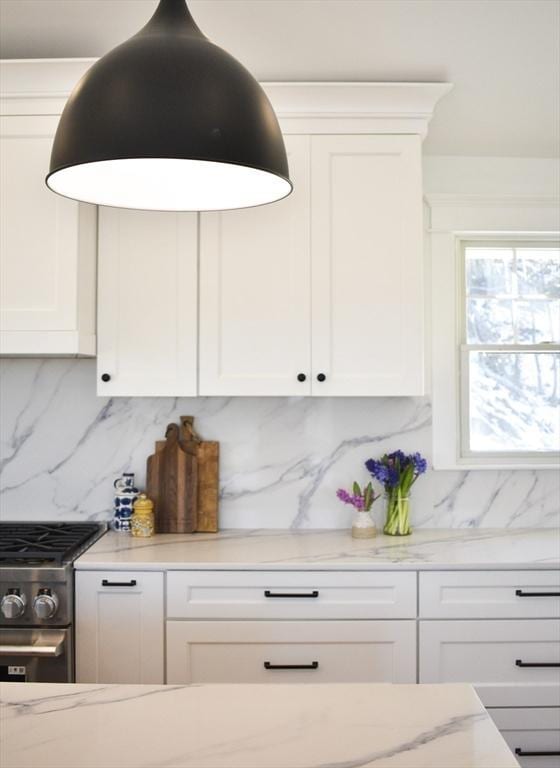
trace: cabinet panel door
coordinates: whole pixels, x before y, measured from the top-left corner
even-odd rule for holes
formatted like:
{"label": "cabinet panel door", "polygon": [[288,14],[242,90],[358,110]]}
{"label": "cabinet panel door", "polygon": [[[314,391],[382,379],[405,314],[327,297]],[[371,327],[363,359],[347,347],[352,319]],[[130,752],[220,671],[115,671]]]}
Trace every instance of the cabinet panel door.
{"label": "cabinet panel door", "polygon": [[424,683],[447,683],[466,682],[475,686],[485,706],[547,706],[558,703],[560,695],[560,623],[553,619],[534,619],[530,620],[513,620],[421,621],[419,632],[419,682]]}
{"label": "cabinet panel door", "polygon": [[76,572],[76,678],[78,683],[139,683],[162,684],[164,680],[164,637],[163,574],[140,572],[84,572]]}
{"label": "cabinet panel door", "polygon": [[[423,393],[423,315],[423,245],[421,155],[420,136],[387,136],[339,135],[312,137],[311,183],[312,251],[313,294],[312,305],[313,393],[327,395],[415,395]],[[316,378],[324,373],[324,382]]]}
{"label": "cabinet panel door", "polygon": [[518,749],[517,758],[522,768],[558,768],[560,755],[560,708],[556,707],[544,708],[504,708],[488,709],[488,713],[492,718],[510,748],[515,754]]}
{"label": "cabinet panel door", "polygon": [[285,572],[241,571],[231,572],[191,571],[185,572],[175,571],[167,573],[167,616],[171,618],[224,619],[390,619],[416,618],[416,574],[397,572]]}
{"label": "cabinet panel door", "polygon": [[[286,136],[286,144],[294,192],[283,201],[251,209],[201,214],[200,259],[200,370],[199,386],[201,395],[305,395],[310,393],[310,266],[309,241],[309,136]],[[305,374],[305,381],[299,381],[297,374]]]}
{"label": "cabinet panel door", "polygon": [[459,571],[425,572],[419,574],[419,613],[422,618],[560,618],[560,571],[483,571],[463,572]]}
{"label": "cabinet panel door", "polygon": [[[98,394],[109,396],[196,396],[197,333],[197,214],[143,211],[100,208],[99,219],[98,364]],[[111,379],[105,383],[100,377],[107,373]]]}
{"label": "cabinet panel door", "polygon": [[171,684],[202,683],[239,683],[364,682],[416,683],[415,621],[332,621],[306,622],[278,621],[167,621],[167,682]]}
{"label": "cabinet panel door", "polygon": [[[81,245],[87,250],[87,289],[92,299],[95,294],[95,209],[61,197],[48,190],[45,183],[52,143],[58,121],[56,116],[12,116],[0,116],[0,328],[2,332],[2,350],[7,354],[50,354],[95,353],[93,303],[88,308],[88,317],[83,319],[88,338],[81,343],[78,334],[80,327],[79,293],[81,289]],[[90,242],[82,242],[86,229]]]}

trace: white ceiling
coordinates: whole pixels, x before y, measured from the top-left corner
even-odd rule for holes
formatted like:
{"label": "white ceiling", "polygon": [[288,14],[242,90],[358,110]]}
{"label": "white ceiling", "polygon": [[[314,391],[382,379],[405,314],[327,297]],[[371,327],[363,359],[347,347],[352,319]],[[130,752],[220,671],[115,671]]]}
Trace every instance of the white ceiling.
{"label": "white ceiling", "polygon": [[[432,154],[550,157],[560,155],[560,0],[193,0],[188,4],[198,24],[209,38],[226,48],[262,80],[307,80],[452,81],[456,87],[439,105],[424,149]],[[149,19],[157,0],[0,0],[0,51],[3,58],[80,57],[99,56],[135,32]]]}

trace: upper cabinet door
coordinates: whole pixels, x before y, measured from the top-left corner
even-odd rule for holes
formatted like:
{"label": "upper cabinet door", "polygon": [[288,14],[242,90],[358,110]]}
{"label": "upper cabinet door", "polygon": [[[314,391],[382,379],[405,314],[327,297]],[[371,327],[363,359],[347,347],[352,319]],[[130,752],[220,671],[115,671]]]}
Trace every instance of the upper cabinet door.
{"label": "upper cabinet door", "polygon": [[61,197],[49,191],[45,183],[52,143],[58,121],[57,116],[19,115],[5,115],[0,118],[0,226],[1,234],[0,255],[0,306],[1,352],[5,354],[66,355],[95,354],[95,279],[96,209]]}
{"label": "upper cabinet door", "polygon": [[306,136],[286,136],[286,143],[294,192],[281,202],[246,210],[201,214],[200,261],[200,368],[199,391],[201,395],[310,395],[310,303],[309,182],[310,138]]}
{"label": "upper cabinet door", "polygon": [[423,393],[423,249],[421,151],[420,137],[415,135],[329,135],[312,137],[311,195],[313,304],[313,394],[358,396],[381,395],[417,395]]}
{"label": "upper cabinet door", "polygon": [[98,358],[98,394],[109,396],[196,396],[197,332],[197,215],[192,213],[169,213],[100,208],[99,213]]}

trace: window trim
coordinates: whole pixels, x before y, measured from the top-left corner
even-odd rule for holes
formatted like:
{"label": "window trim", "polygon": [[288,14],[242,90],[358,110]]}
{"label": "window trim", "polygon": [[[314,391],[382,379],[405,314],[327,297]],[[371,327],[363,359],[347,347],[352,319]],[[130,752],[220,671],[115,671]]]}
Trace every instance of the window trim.
{"label": "window trim", "polygon": [[[560,239],[560,201],[557,184],[549,179],[549,167],[546,163],[546,175],[539,169],[537,177],[522,178],[527,165],[517,160],[507,161],[507,168],[514,170],[519,182],[512,186],[511,177],[503,173],[503,159],[497,165],[493,158],[484,158],[474,175],[470,164],[450,165],[450,175],[437,175],[426,183],[448,191],[426,191],[424,197],[426,205],[426,278],[427,282],[426,325],[428,331],[427,366],[431,404],[432,464],[435,469],[464,473],[470,471],[560,470],[560,462],[528,461],[510,457],[506,460],[460,458],[459,427],[459,373],[458,324],[461,316],[458,307],[458,239],[543,241]],[[474,193],[473,184],[481,191]]]}
{"label": "window trim", "polygon": [[539,344],[467,344],[467,323],[466,248],[471,247],[508,247],[514,249],[521,247],[549,248],[560,248],[560,241],[556,235],[547,234],[515,235],[511,233],[494,235],[487,233],[479,235],[466,233],[457,235],[455,240],[457,301],[456,346],[458,353],[458,375],[456,395],[457,401],[457,461],[480,466],[499,463],[512,467],[519,465],[532,468],[547,466],[551,468],[560,465],[560,451],[548,452],[522,451],[472,451],[469,445],[470,432],[469,352],[480,350],[484,351],[511,352],[519,351],[545,353],[560,351],[560,344],[546,342]]}

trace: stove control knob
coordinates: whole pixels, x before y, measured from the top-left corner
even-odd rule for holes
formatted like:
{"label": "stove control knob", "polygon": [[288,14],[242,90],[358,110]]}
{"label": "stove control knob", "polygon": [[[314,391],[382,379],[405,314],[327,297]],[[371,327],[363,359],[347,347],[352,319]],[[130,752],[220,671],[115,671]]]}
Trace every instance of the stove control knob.
{"label": "stove control knob", "polygon": [[58,606],[58,599],[55,593],[47,588],[40,588],[33,602],[33,609],[37,618],[43,620],[52,618],[56,613]]}
{"label": "stove control knob", "polygon": [[25,611],[26,603],[25,595],[21,594],[19,589],[14,588],[9,590],[2,598],[0,604],[0,609],[5,619],[15,619],[21,617]]}

